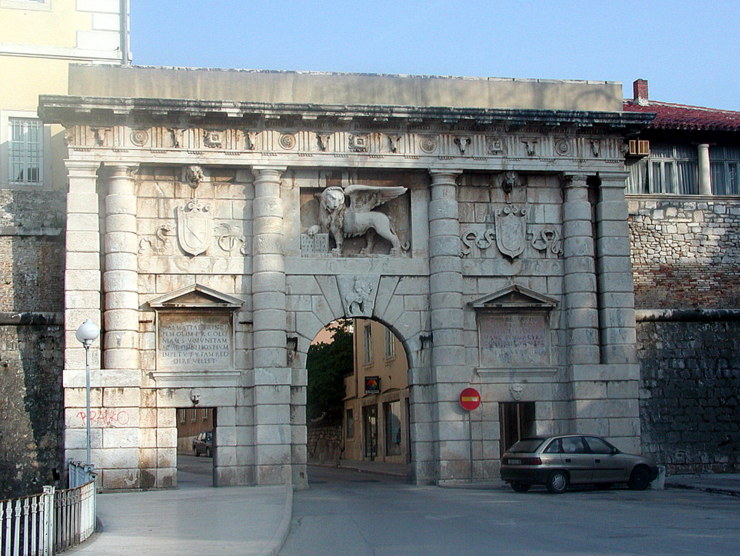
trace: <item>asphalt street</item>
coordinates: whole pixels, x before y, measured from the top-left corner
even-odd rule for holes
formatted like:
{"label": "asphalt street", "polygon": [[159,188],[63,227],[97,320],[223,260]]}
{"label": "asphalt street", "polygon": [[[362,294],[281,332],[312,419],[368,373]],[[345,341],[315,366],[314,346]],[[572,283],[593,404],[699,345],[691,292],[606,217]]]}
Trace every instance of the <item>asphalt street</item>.
{"label": "asphalt street", "polygon": [[513,555],[604,554],[705,555],[736,554],[740,543],[740,498],[687,490],[633,491],[622,488],[607,490],[583,489],[552,496],[543,489],[533,489],[528,493],[515,493],[506,487],[488,490],[412,486],[398,479],[346,470],[311,467],[310,472],[310,489],[294,493],[291,531],[280,554],[284,556],[423,555],[462,555],[501,554]]}

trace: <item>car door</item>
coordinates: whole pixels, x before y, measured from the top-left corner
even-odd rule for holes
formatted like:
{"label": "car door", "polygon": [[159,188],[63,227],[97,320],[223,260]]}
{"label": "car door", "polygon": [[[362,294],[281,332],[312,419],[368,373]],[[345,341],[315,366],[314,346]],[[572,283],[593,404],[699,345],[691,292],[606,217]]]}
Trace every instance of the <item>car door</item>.
{"label": "car door", "polygon": [[588,449],[584,442],[583,437],[577,436],[565,437],[561,439],[563,467],[569,472],[571,483],[586,483],[591,482],[594,462],[594,458]]}
{"label": "car door", "polygon": [[584,439],[594,458],[593,473],[592,480],[595,482],[615,482],[627,480],[624,463],[620,461],[619,455],[612,446],[600,438],[587,436]]}

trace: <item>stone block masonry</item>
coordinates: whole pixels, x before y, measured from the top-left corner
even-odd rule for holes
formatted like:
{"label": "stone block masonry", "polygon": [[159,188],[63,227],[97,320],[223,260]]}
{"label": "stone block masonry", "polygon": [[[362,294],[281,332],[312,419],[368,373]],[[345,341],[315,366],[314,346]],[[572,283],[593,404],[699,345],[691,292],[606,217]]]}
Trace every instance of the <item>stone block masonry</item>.
{"label": "stone block masonry", "polygon": [[631,238],[636,308],[740,308],[740,203],[738,199],[720,198],[690,198],[670,196],[653,197],[633,196],[629,198],[629,221]]}
{"label": "stone block masonry", "polygon": [[40,491],[43,484],[53,484],[56,477],[62,473],[63,393],[61,377],[63,336],[61,325],[64,253],[61,230],[64,211],[64,196],[60,193],[46,191],[41,196],[38,191],[2,190],[0,194],[0,321],[0,456],[0,498],[13,497]]}
{"label": "stone block masonry", "polygon": [[737,472],[740,440],[740,407],[737,402],[740,389],[740,317],[740,200],[732,198],[657,196],[629,197],[629,213],[637,322],[637,347],[641,364],[640,407],[643,451],[652,455],[672,473],[701,472]]}
{"label": "stone block masonry", "polygon": [[669,473],[740,472],[740,402],[737,397],[740,390],[740,354],[737,347],[740,334],[740,319],[703,322],[697,321],[638,321],[638,351],[642,366],[640,401],[643,452],[650,454],[667,467]]}

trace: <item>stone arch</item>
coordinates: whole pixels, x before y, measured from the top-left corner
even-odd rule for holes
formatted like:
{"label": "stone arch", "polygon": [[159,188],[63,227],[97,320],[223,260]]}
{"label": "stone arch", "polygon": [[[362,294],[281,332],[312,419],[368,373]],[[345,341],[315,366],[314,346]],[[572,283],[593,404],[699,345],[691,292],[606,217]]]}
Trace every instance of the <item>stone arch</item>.
{"label": "stone arch", "polygon": [[[379,282],[388,281],[388,285],[384,284],[380,294],[376,291],[372,310],[366,315],[349,315],[342,303],[337,301],[340,289],[337,285],[338,274],[320,277],[303,275],[299,278],[314,281],[314,293],[292,293],[288,295],[288,320],[293,323],[288,335],[289,350],[293,350],[293,356],[289,355],[289,364],[294,372],[291,387],[291,409],[293,453],[296,457],[292,463],[294,484],[300,488],[307,487],[307,452],[299,447],[305,444],[305,431],[299,430],[307,425],[305,408],[308,379],[306,367],[308,351],[312,341],[322,329],[331,323],[341,319],[364,318],[378,322],[391,331],[400,342],[404,350],[408,366],[407,380],[410,396],[411,413],[410,417],[413,426],[414,420],[411,416],[417,413],[414,405],[421,396],[415,395],[414,389],[428,373],[424,372],[428,365],[423,356],[424,351],[430,349],[430,333],[425,325],[428,321],[428,308],[426,303],[405,304],[404,297],[409,296],[420,297],[417,284],[402,284],[411,277],[397,276],[379,278]],[[412,479],[417,475],[412,463]],[[414,436],[410,437],[413,452]],[[310,285],[303,288],[311,289]]]}

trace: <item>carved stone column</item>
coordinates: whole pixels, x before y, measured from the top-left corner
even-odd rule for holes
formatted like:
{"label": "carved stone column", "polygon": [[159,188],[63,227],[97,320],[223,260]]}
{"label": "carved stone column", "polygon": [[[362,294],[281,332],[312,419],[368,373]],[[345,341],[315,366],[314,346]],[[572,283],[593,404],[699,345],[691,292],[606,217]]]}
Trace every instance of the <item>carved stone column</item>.
{"label": "carved stone column", "polygon": [[103,287],[105,304],[104,321],[104,369],[140,369],[138,340],[139,332],[138,293],[136,200],[134,174],[139,165],[131,164],[112,164],[108,178],[108,193],[105,199],[105,237],[104,241],[105,267],[103,278]]}
{"label": "carved stone column", "polygon": [[286,331],[287,321],[285,288],[286,284],[283,248],[283,204],[280,190],[282,174],[286,168],[270,167],[253,167],[255,195],[253,206],[253,268],[252,281],[253,327],[254,405],[255,480],[258,485],[291,483],[291,451],[290,392],[292,373],[287,364]]}
{"label": "carved stone column", "polygon": [[565,199],[563,207],[564,292],[567,333],[567,361],[569,365],[600,364],[598,307],[597,303],[592,214],[585,174],[564,177],[564,187]]}
{"label": "carved stone column", "polygon": [[437,422],[433,445],[422,451],[423,445],[417,447],[416,457],[420,462],[438,460],[437,480],[444,480],[465,478],[469,476],[469,450],[465,420],[458,408],[457,400],[461,386],[467,386],[469,374],[460,372],[465,366],[465,351],[463,334],[462,265],[459,255],[460,243],[456,179],[460,172],[447,170],[431,170],[431,197],[429,213],[430,306],[433,341],[431,363],[436,392],[434,403],[437,410],[433,418]]}

